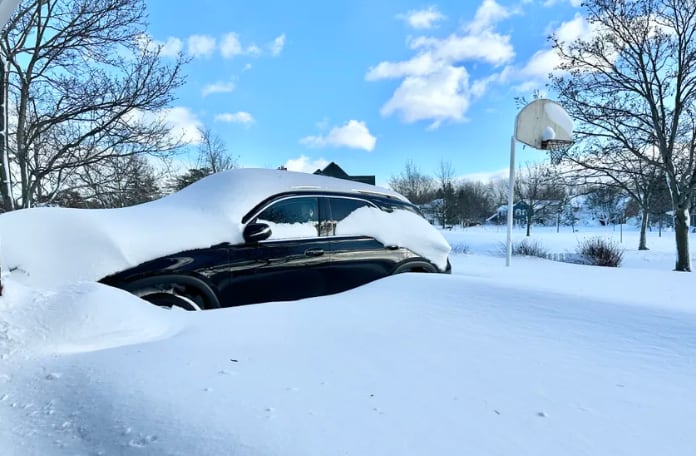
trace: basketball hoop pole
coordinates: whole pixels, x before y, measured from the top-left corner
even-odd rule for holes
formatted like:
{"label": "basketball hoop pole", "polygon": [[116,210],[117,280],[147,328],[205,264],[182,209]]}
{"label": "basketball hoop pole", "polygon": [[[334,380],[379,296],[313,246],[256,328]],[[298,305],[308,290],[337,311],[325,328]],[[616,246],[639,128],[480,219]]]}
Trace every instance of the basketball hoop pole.
{"label": "basketball hoop pole", "polygon": [[515,146],[516,140],[535,149],[550,151],[552,160],[557,160],[572,143],[572,136],[573,124],[572,120],[565,110],[557,103],[547,99],[535,99],[518,112],[515,119],[514,132],[511,139],[507,223],[506,266],[510,266],[512,253],[512,232],[514,217],[515,158]]}
{"label": "basketball hoop pole", "polygon": [[507,222],[507,233],[506,256],[506,266],[510,267],[512,252],[512,237],[513,217],[514,195],[515,167],[515,143],[516,141],[514,133],[511,137],[510,156],[509,183],[508,199]]}

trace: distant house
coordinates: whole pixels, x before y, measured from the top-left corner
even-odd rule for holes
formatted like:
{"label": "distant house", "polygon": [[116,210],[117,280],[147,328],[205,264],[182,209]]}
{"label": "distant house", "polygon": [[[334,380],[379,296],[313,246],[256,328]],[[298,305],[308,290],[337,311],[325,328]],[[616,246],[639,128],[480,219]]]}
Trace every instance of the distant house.
{"label": "distant house", "polygon": [[[527,213],[529,207],[524,201],[519,201],[513,205],[513,220],[514,224],[519,224],[526,223]],[[506,224],[508,208],[507,204],[502,206],[498,207],[495,213],[486,219],[486,222],[498,224]]]}
{"label": "distant house", "polygon": [[[559,212],[562,207],[561,201],[551,200],[543,200],[541,201],[536,201],[534,205],[532,223],[543,225],[551,225],[556,223]],[[527,202],[519,201],[513,205],[513,220],[515,224],[526,224],[528,212],[530,208]],[[495,213],[486,219],[486,222],[500,224],[506,223],[507,218],[508,206],[504,205],[498,208]]]}
{"label": "distant house", "polygon": [[349,175],[338,165],[334,162],[332,162],[323,169],[317,169],[313,174],[317,175],[321,175],[354,181],[372,185],[375,185],[375,175],[367,175],[357,176]]}
{"label": "distant house", "polygon": [[438,222],[438,211],[439,207],[443,204],[442,199],[436,199],[429,203],[417,205],[425,219],[431,224],[436,225]]}

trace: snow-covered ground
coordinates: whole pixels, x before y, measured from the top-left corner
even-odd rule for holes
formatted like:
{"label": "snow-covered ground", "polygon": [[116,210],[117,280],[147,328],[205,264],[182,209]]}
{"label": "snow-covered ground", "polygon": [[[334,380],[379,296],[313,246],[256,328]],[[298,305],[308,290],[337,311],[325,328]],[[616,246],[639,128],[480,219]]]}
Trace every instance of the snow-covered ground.
{"label": "snow-covered ground", "polygon": [[693,455],[696,441],[696,274],[674,272],[673,233],[649,233],[649,251],[637,252],[637,231],[581,227],[579,231],[534,228],[532,236],[553,253],[574,252],[578,241],[597,234],[612,237],[626,248],[624,265],[617,269],[577,265],[535,258],[514,258],[508,269],[501,254],[505,227],[481,227],[443,233],[459,253],[452,253],[453,275],[403,274],[337,295],[286,303],[272,303],[195,313],[159,309],[123,292],[89,282],[73,282],[47,289],[29,288],[10,274],[5,275],[6,294],[0,300],[0,445],[1,455],[455,455]]}

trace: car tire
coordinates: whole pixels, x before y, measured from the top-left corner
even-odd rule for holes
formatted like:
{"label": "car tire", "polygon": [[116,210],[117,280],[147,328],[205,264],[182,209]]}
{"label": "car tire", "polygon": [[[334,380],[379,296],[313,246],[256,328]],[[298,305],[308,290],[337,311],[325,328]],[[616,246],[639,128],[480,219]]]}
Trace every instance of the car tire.
{"label": "car tire", "polygon": [[170,293],[160,292],[162,293],[152,293],[141,297],[143,299],[155,305],[166,308],[179,308],[190,311],[199,311],[203,309],[191,299],[186,297]]}
{"label": "car tire", "polygon": [[402,264],[394,270],[393,275],[403,273],[415,272],[422,273],[433,273],[437,272],[433,265],[425,261],[413,261]]}

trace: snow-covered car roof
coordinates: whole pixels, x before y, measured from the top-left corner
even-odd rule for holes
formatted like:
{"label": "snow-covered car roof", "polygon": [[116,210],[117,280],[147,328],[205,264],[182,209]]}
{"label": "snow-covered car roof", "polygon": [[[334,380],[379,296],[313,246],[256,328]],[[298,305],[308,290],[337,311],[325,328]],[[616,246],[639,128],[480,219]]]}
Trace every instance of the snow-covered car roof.
{"label": "snow-covered car roof", "polygon": [[[4,268],[22,272],[25,283],[47,285],[78,280],[94,281],[161,256],[189,249],[202,248],[222,242],[243,243],[241,218],[260,202],[278,193],[305,190],[374,193],[407,202],[403,196],[390,190],[365,184],[323,176],[279,170],[259,169],[237,169],[211,175],[178,192],[154,201],[126,208],[112,209],[76,209],[43,207],[15,211],[0,215],[0,259]],[[403,245],[444,268],[450,248],[440,233],[421,218],[407,211],[397,211],[405,213],[391,217],[385,213],[377,215],[384,219],[374,223],[374,232],[361,234],[371,235],[385,243]]]}

